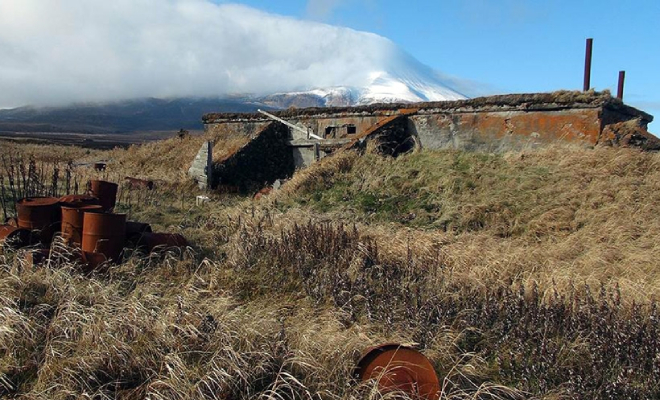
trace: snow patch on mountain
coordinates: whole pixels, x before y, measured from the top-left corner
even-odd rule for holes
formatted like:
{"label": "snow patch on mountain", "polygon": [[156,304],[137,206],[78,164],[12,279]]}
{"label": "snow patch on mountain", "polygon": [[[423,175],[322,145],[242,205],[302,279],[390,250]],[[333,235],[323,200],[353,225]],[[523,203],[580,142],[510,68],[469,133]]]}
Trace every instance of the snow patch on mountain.
{"label": "snow patch on mountain", "polygon": [[345,87],[319,88],[306,91],[279,93],[259,98],[260,102],[274,107],[283,108],[295,107],[299,108],[308,107],[341,107],[382,103],[408,103],[432,101],[459,100],[467,97],[445,86],[421,81],[404,81],[395,79],[387,73],[380,72],[373,74],[374,78],[371,84],[365,87]]}
{"label": "snow patch on mountain", "polygon": [[381,63],[380,68],[365,74],[364,84],[357,86],[342,86],[326,88],[314,88],[309,90],[274,94],[260,99],[265,103],[275,107],[286,108],[293,106],[300,107],[347,106],[372,104],[377,103],[406,103],[436,101],[461,100],[467,97],[450,87],[449,80],[398,48],[392,47],[392,51],[388,55]]}

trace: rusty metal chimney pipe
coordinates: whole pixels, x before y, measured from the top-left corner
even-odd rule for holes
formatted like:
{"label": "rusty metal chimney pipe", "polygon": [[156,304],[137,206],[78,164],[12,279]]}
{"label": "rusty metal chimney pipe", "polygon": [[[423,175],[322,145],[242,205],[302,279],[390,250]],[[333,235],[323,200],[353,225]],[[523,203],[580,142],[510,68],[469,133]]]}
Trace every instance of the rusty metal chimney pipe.
{"label": "rusty metal chimney pipe", "polygon": [[625,71],[619,71],[618,85],[617,94],[617,98],[621,100],[623,100],[624,87],[625,79]]}
{"label": "rusty metal chimney pipe", "polygon": [[589,37],[586,41],[585,67],[584,76],[584,80],[583,91],[588,91],[590,88],[591,69],[592,59],[593,39]]}

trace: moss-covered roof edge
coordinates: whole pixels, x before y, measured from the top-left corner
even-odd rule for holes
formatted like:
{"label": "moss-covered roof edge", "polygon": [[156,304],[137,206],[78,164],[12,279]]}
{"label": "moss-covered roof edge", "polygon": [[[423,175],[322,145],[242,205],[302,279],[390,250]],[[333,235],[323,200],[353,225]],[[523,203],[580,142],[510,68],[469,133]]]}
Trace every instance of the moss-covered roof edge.
{"label": "moss-covered roof edge", "polygon": [[[391,114],[400,109],[417,109],[421,112],[427,111],[440,113],[447,112],[501,111],[516,110],[526,111],[541,110],[552,110],[576,108],[606,108],[632,116],[637,117],[648,123],[653,121],[653,116],[636,108],[626,105],[619,99],[611,96],[609,91],[600,92],[590,91],[562,91],[543,93],[508,94],[480,97],[463,100],[412,103],[382,103],[349,107],[327,107],[293,108],[272,112],[276,116],[286,119],[292,119],[312,117],[327,117],[339,114],[350,115]],[[269,120],[265,116],[259,113],[208,113],[201,118],[205,124],[233,121]]]}

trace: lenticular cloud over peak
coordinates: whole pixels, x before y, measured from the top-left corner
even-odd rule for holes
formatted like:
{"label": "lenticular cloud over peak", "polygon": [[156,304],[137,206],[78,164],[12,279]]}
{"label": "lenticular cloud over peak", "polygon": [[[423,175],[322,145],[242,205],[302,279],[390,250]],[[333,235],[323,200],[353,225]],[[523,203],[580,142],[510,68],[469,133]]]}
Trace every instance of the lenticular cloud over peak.
{"label": "lenticular cloud over peak", "polygon": [[218,96],[230,94],[259,94],[333,87],[366,87],[374,81],[374,70],[386,77],[403,77],[412,82],[412,93],[431,93],[423,99],[436,100],[432,87],[442,85],[432,71],[414,60],[387,39],[377,35],[345,28],[269,14],[249,7],[231,4],[218,5],[206,0],[61,0],[57,1],[29,0],[0,0],[0,97],[0,106],[37,105],[55,105],[73,102],[106,101],[145,97]]}

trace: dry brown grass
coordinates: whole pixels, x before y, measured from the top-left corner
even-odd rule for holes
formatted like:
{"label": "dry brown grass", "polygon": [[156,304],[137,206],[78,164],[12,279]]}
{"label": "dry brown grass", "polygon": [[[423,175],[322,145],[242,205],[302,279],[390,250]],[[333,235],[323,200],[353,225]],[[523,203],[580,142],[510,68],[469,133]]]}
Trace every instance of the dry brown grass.
{"label": "dry brown grass", "polygon": [[221,135],[206,134],[198,136],[189,136],[183,139],[175,138],[147,143],[140,145],[132,146],[128,149],[115,149],[109,153],[109,158],[113,160],[111,169],[118,170],[127,175],[144,179],[157,179],[166,181],[170,183],[174,183],[186,180],[188,170],[197,153],[205,141],[214,141],[213,157],[215,162],[220,162],[249,142],[249,137],[225,137]]}
{"label": "dry brown grass", "polygon": [[[194,189],[182,182],[189,164],[204,139],[194,137],[183,144],[177,139],[107,153],[114,162],[105,176],[113,181],[129,175],[173,182],[160,196],[131,206],[132,216],[162,229],[186,233],[195,251],[144,258],[133,257],[106,273],[86,278],[71,265],[52,263],[49,268],[26,268],[21,254],[0,253],[0,393],[30,398],[306,398],[337,399],[380,398],[372,386],[354,385],[348,378],[358,355],[366,346],[386,341],[420,342],[444,381],[443,399],[542,397],[546,399],[601,394],[606,388],[578,382],[580,376],[612,381],[624,393],[651,393],[649,374],[625,371],[591,355],[617,355],[622,360],[639,360],[643,355],[631,341],[620,344],[629,354],[620,355],[607,344],[630,339],[629,332],[643,332],[645,352],[655,351],[648,304],[660,294],[660,277],[655,259],[659,234],[660,156],[627,150],[558,148],[500,155],[424,151],[395,159],[345,152],[298,173],[278,193],[259,203],[238,197],[214,196],[212,204],[193,208]],[[552,345],[548,352],[560,360],[538,368],[524,360],[545,360],[541,343]],[[650,371],[657,360],[645,360],[636,371]],[[90,169],[80,170],[88,176],[104,176]],[[47,151],[26,149],[47,158]],[[526,326],[538,329],[527,337]],[[341,237],[353,238],[341,246]],[[225,148],[240,148],[240,141]],[[562,376],[569,369],[577,376]],[[586,283],[592,292],[581,291]]]}
{"label": "dry brown grass", "polygon": [[297,208],[303,204],[303,218],[332,219],[355,222],[381,240],[386,251],[402,253],[410,246],[431,257],[439,257],[456,274],[476,283],[506,282],[512,279],[538,282],[546,290],[554,282],[561,287],[577,282],[618,284],[632,299],[647,301],[660,295],[660,274],[655,256],[660,249],[656,238],[660,236],[660,156],[631,150],[602,148],[586,150],[569,147],[556,147],[538,151],[497,155],[485,155],[454,152],[424,152],[394,159],[369,156],[358,158],[349,154],[332,158],[297,175],[278,196],[284,220],[291,219],[287,213],[302,213]]}
{"label": "dry brown grass", "polygon": [[107,151],[81,148],[76,146],[44,145],[38,144],[19,144],[8,141],[0,140],[0,155],[13,156],[21,155],[27,158],[32,156],[40,162],[51,163],[65,163],[72,159],[78,162],[91,162],[101,160],[107,158]]}
{"label": "dry brown grass", "polygon": [[[159,399],[272,398],[336,399],[381,398],[372,386],[349,384],[355,361],[365,346],[388,340],[411,341],[405,334],[386,334],[367,323],[348,325],[342,311],[317,305],[303,299],[283,295],[275,299],[259,299],[243,302],[231,297],[215,278],[224,268],[208,259],[200,262],[191,254],[167,255],[155,264],[145,259],[133,258],[103,275],[88,277],[77,274],[73,265],[52,263],[49,268],[26,269],[14,253],[5,255],[0,264],[0,339],[0,394],[17,393],[26,399],[65,399],[77,397],[132,399],[153,398]],[[464,385],[442,398],[473,398],[478,391],[513,394],[511,389]],[[458,362],[453,376],[459,380],[468,362]],[[438,356],[442,350],[437,346],[432,354]]]}

